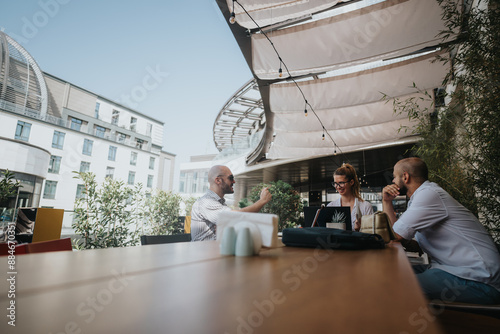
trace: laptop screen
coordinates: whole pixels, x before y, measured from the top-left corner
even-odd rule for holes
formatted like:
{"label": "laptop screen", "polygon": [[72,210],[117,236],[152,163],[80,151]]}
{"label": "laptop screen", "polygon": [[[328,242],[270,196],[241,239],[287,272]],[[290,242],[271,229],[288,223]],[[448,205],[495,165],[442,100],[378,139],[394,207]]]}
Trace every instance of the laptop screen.
{"label": "laptop screen", "polygon": [[309,207],[304,207],[304,223],[303,227],[310,227],[314,220],[319,209],[321,209],[319,212],[316,226],[326,227],[326,223],[344,223],[346,227],[346,230],[352,230],[351,216],[350,211],[350,207],[333,207],[335,206],[321,208],[320,206],[311,206]]}

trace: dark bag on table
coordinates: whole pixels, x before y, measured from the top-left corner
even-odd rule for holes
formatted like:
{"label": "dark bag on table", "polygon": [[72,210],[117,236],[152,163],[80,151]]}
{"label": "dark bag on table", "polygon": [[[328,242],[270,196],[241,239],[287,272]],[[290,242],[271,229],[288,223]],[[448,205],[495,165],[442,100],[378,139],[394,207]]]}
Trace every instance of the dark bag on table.
{"label": "dark bag on table", "polygon": [[372,249],[381,249],[385,248],[385,243],[382,237],[377,234],[371,234],[353,231],[349,231],[338,229],[322,227],[306,227],[304,228],[285,228],[282,232],[282,241],[286,246],[299,247],[307,247],[314,248],[318,247],[326,249],[344,249],[349,250]]}

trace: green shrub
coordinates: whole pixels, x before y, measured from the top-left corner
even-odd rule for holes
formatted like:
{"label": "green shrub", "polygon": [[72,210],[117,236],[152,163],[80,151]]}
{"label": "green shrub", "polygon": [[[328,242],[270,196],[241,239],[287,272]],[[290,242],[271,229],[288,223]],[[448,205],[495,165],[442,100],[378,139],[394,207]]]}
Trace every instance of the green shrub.
{"label": "green shrub", "polygon": [[249,197],[250,201],[255,202],[260,198],[260,193],[263,187],[268,187],[270,192],[272,195],[272,200],[262,208],[261,212],[275,214],[279,216],[279,224],[278,228],[281,232],[284,228],[296,226],[299,222],[301,213],[303,209],[302,201],[298,192],[289,184],[280,180],[275,182],[273,181],[268,184],[262,183],[252,188]]}

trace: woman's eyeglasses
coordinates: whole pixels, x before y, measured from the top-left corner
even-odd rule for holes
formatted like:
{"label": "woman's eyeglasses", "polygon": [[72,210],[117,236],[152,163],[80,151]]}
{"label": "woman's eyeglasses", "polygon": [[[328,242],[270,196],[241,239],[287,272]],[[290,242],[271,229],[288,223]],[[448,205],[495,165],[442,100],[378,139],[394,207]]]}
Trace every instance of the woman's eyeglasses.
{"label": "woman's eyeglasses", "polygon": [[332,186],[336,188],[340,187],[344,188],[342,187],[345,187],[345,184],[349,182],[332,182]]}

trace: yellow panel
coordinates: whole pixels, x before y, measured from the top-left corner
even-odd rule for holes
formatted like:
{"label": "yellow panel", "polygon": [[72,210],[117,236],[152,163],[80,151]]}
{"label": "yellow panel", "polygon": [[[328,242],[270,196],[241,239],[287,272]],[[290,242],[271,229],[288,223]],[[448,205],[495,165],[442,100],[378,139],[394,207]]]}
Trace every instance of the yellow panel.
{"label": "yellow panel", "polygon": [[33,238],[32,242],[46,241],[60,239],[61,233],[64,210],[62,209],[42,208],[38,208],[37,211],[34,230],[33,234]]}
{"label": "yellow panel", "polygon": [[184,227],[185,233],[190,233],[191,229],[190,224],[191,226],[191,216],[186,216],[185,219]]}

